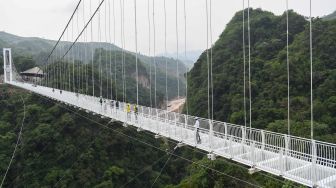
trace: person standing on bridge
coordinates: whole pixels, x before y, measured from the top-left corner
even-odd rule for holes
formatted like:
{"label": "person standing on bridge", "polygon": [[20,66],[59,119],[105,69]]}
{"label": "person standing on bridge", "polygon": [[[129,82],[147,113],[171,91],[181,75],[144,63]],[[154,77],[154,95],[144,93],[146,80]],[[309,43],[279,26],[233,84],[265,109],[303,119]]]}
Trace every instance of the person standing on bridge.
{"label": "person standing on bridge", "polygon": [[136,104],[134,106],[134,111],[136,122],[138,119],[138,108]]}
{"label": "person standing on bridge", "polygon": [[128,102],[126,106],[127,120],[128,120],[132,119],[130,117],[131,107],[129,103]]}
{"label": "person standing on bridge", "polygon": [[195,125],[196,133],[196,140],[197,144],[201,144],[201,140],[199,132],[200,125],[198,116],[197,118],[196,116],[196,121],[194,127]]}

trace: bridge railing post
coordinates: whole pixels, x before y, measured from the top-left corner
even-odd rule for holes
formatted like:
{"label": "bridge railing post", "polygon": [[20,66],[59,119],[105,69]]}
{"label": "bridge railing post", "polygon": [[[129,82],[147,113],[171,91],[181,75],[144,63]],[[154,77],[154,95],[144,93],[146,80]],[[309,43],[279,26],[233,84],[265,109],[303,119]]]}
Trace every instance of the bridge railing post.
{"label": "bridge railing post", "polygon": [[312,167],[311,169],[312,173],[311,175],[312,179],[313,187],[316,187],[317,185],[317,175],[318,175],[316,171],[317,154],[316,142],[317,141],[313,140],[311,141],[312,147],[311,145],[312,152],[311,150],[312,158]]}
{"label": "bridge railing post", "polygon": [[242,134],[241,147],[241,154],[245,153],[244,152],[246,141],[246,127],[242,126],[241,127]]}
{"label": "bridge railing post", "polygon": [[263,130],[261,130],[261,149],[264,150],[265,150],[265,131]]}
{"label": "bridge railing post", "polygon": [[209,119],[210,130],[209,131],[209,147],[212,153],[213,149],[213,138],[214,140],[213,136],[214,138],[213,127],[213,120],[211,120]]}
{"label": "bridge railing post", "polygon": [[176,137],[177,133],[177,129],[176,131],[177,127],[177,121],[176,112],[174,112],[174,137]]}

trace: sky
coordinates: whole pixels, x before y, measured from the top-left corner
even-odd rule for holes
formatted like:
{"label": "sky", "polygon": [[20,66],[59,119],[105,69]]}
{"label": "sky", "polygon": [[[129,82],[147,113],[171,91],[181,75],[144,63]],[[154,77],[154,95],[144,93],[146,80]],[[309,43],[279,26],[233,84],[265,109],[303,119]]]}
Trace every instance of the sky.
{"label": "sky", "polygon": [[[211,22],[212,28],[207,43],[206,14],[206,0],[185,0],[186,4],[186,22],[187,26],[185,38],[185,25],[183,0],[177,0],[177,20],[178,34],[176,34],[176,0],[166,0],[167,20],[167,52],[172,53],[188,51],[192,51],[205,50],[210,44],[212,35],[212,44],[216,41],[225,28],[226,25],[238,10],[242,10],[243,6],[243,0],[212,0]],[[4,0],[0,0],[0,30],[17,35],[27,37],[39,37],[49,39],[57,40],[65,26],[74,9],[78,2],[77,0],[12,0],[8,1]],[[93,19],[92,39],[90,26],[79,41],[105,41],[114,43],[122,47],[121,16],[120,2],[124,1],[125,5],[124,30],[125,46],[126,50],[135,51],[135,37],[134,0],[105,0],[100,12],[100,33],[98,27],[99,13]],[[164,0],[154,0],[155,43],[154,41],[153,8],[153,0],[135,0],[137,4],[138,51],[143,54],[149,55],[165,53],[164,7]],[[98,5],[100,0],[83,0],[84,4],[80,5],[78,19],[76,15],[73,24],[73,31],[71,26],[62,40],[72,40],[84,26],[90,16],[90,1],[91,3],[91,13],[95,10]],[[251,7],[270,11],[277,15],[282,14],[286,9],[286,0],[250,0]],[[321,17],[336,11],[336,0],[312,0],[312,15]],[[305,16],[309,16],[309,0],[289,0],[289,8]],[[150,11],[150,28],[148,20],[148,10]],[[245,0],[245,6],[247,6],[247,0]],[[150,1],[149,10],[148,7],[148,1]],[[77,29],[77,19],[79,20]]]}

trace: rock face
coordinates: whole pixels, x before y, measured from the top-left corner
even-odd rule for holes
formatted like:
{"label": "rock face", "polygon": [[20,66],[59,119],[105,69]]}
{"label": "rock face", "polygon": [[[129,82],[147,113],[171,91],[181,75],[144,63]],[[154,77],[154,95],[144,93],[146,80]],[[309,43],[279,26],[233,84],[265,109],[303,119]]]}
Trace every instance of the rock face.
{"label": "rock face", "polygon": [[185,103],[186,99],[184,98],[179,98],[181,99],[176,99],[168,102],[168,111],[177,112],[181,113],[183,109],[183,107]]}

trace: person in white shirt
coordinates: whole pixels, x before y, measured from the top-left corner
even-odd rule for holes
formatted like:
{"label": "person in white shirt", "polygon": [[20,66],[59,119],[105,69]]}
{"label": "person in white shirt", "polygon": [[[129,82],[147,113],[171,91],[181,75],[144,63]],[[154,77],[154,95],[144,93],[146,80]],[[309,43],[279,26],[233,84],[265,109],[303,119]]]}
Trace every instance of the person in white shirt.
{"label": "person in white shirt", "polygon": [[196,138],[197,144],[201,144],[201,140],[199,132],[200,125],[198,116],[197,118],[196,116],[196,121],[194,127],[195,125],[196,133]]}

